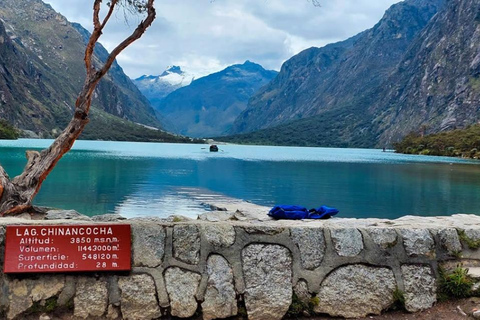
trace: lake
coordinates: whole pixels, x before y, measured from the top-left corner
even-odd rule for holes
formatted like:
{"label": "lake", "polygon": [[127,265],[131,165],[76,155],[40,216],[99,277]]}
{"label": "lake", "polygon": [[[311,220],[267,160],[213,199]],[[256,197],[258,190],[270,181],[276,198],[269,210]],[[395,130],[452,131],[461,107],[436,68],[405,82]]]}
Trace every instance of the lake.
{"label": "lake", "polygon": [[[142,216],[156,216],[165,217],[175,213],[193,217],[206,210],[202,202],[226,197],[237,198],[265,206],[272,206],[276,204],[296,204],[311,208],[326,204],[340,209],[339,217],[360,217],[396,218],[405,215],[418,215],[427,216],[466,213],[480,214],[480,161],[453,158],[404,155],[380,150],[222,145],[218,153],[211,153],[205,145],[86,141],[77,141],[72,151],[65,155],[48,177],[35,200],[35,205],[72,209],[91,216],[106,213],[118,213],[127,217]],[[0,140],[0,163],[11,177],[20,173],[26,164],[25,150],[48,147],[52,140],[21,139],[16,141]]]}

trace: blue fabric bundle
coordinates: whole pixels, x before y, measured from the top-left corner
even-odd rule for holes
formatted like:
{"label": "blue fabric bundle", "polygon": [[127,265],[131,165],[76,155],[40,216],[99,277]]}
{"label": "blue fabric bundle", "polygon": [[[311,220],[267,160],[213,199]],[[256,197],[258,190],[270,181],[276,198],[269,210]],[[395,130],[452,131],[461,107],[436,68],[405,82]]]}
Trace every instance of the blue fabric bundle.
{"label": "blue fabric bundle", "polygon": [[309,210],[309,214],[308,218],[311,219],[327,219],[335,215],[340,211],[335,208],[326,206],[321,206],[321,207],[314,209]]}
{"label": "blue fabric bundle", "polygon": [[305,207],[293,205],[277,205],[269,211],[268,215],[276,219],[291,219],[295,220],[302,219],[327,219],[335,215],[340,211],[335,208],[326,206],[322,206],[318,208],[309,210]]}
{"label": "blue fabric bundle", "polygon": [[305,219],[309,216],[309,211],[304,207],[292,205],[279,205],[274,207],[269,211],[268,215],[276,219]]}

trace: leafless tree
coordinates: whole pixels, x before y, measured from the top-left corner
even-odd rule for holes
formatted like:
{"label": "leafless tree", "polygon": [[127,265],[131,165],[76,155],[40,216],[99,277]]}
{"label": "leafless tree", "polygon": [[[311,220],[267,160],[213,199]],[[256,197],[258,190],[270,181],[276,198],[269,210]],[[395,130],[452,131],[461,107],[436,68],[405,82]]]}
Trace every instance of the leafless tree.
{"label": "leafless tree", "polygon": [[[10,179],[5,170],[0,165],[0,216],[13,215],[32,211],[32,202],[45,179],[65,153],[69,151],[89,121],[89,112],[94,90],[99,81],[108,71],[119,54],[132,43],[140,38],[151,25],[155,18],[154,0],[112,0],[108,1],[105,14],[101,18],[102,0],[94,0],[93,9],[93,31],[86,47],[84,59],[86,71],[86,75],[83,87],[76,100],[74,114],[68,125],[55,140],[50,147],[41,151],[26,151],[27,165],[19,176]],[[133,32],[113,49],[103,66],[95,66],[92,61],[94,49],[114,11],[120,8],[131,10],[144,15],[144,19],[139,24]]]}

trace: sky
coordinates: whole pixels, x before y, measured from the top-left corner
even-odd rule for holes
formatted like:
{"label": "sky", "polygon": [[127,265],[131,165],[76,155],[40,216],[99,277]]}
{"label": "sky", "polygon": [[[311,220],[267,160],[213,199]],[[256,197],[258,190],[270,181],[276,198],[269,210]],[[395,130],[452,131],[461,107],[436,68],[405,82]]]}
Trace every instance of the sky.
{"label": "sky", "polygon": [[[308,0],[156,0],[157,17],[152,26],[142,38],[130,46],[118,57],[118,61],[128,76],[136,78],[142,75],[159,75],[169,66],[178,65],[185,71],[198,77],[219,71],[230,65],[241,63],[247,60],[261,64],[266,69],[279,70],[283,62],[303,50],[313,46],[321,47],[329,43],[344,40],[375,25],[382,17],[386,9],[400,0],[320,0],[320,6],[315,6]],[[80,23],[88,30],[92,31],[92,0],[43,0],[71,21]],[[100,41],[109,51],[132,32],[139,20],[139,16],[126,19],[124,11],[117,11],[112,18]]]}

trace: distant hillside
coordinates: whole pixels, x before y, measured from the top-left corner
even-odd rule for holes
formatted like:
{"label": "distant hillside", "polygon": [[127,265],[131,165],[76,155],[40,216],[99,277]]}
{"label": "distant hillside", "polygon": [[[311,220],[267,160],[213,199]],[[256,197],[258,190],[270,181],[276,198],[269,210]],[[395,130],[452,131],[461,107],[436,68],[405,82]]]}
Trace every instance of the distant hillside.
{"label": "distant hillside", "polygon": [[189,86],[183,87],[173,92],[153,107],[167,120],[166,129],[184,135],[195,137],[206,137],[224,134],[230,127],[235,119],[245,108],[250,97],[260,88],[268,83],[276,76],[278,72],[266,70],[258,64],[247,61],[243,64],[231,66],[221,71],[193,81]]}
{"label": "distant hillside", "polygon": [[357,105],[355,106],[349,106],[325,112],[320,115],[293,121],[268,128],[248,133],[218,137],[214,140],[240,144],[269,145],[301,146],[316,147],[355,147],[368,148],[373,146],[376,138],[374,134],[364,121],[364,117],[363,110]]}
{"label": "distant hillside", "polygon": [[159,76],[145,75],[133,80],[134,83],[142,93],[153,105],[157,104],[170,93],[182,87],[189,85],[194,80],[194,76],[185,72],[178,66],[171,66],[160,75]]}
{"label": "distant hillside", "polygon": [[[365,109],[376,101],[366,94],[385,82],[400,61],[411,44],[442,5],[444,0],[407,0],[392,6],[374,27],[346,41],[328,45],[322,48],[310,48],[293,57],[283,64],[279,76],[252,97],[247,108],[236,120],[230,133],[243,133],[275,126],[291,121],[310,117],[362,103]],[[339,125],[347,124],[342,118],[338,118]]]}
{"label": "distant hillside", "polygon": [[[18,128],[25,130],[34,136],[45,137],[54,137],[63,129],[71,117],[75,100],[83,83],[85,73],[83,58],[85,43],[88,32],[77,24],[72,24],[50,7],[39,0],[1,0],[0,5],[0,118],[4,119]],[[116,62],[111,70],[102,80],[96,90],[92,106],[92,121],[86,128],[85,135],[95,139],[100,138],[92,128],[97,127],[107,128],[123,124],[127,127],[136,127],[135,122],[154,127],[161,126],[147,100],[132,83]],[[95,52],[97,63],[105,60],[108,53],[98,44]],[[151,131],[142,126],[138,126],[138,130]],[[117,139],[114,135],[110,139]]]}
{"label": "distant hillside", "polygon": [[480,0],[450,0],[445,8],[434,17],[413,43],[386,83],[375,92],[376,102],[368,111],[371,115],[377,138],[380,144],[390,144],[397,141],[410,132],[425,128],[426,134],[456,129],[465,128],[480,121]]}
{"label": "distant hillside", "polygon": [[[290,145],[296,143],[323,146],[369,147],[390,145],[411,131],[427,126],[430,132],[465,126],[478,121],[478,114],[473,111],[477,107],[475,72],[479,44],[477,14],[479,0],[452,0],[446,5],[443,1],[407,0],[392,6],[376,26],[346,41],[320,48],[309,49],[292,58],[283,65],[280,74],[269,84],[252,97],[246,110],[236,119],[231,132],[242,133],[263,129],[257,134],[234,137],[249,143],[252,137],[273,143],[288,140]],[[282,133],[280,125],[291,129],[291,135]]]}

